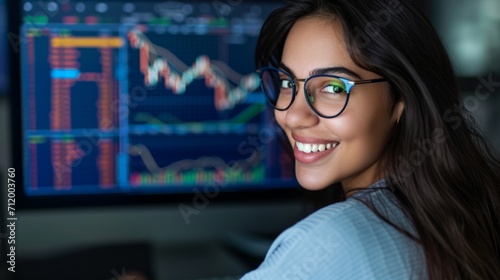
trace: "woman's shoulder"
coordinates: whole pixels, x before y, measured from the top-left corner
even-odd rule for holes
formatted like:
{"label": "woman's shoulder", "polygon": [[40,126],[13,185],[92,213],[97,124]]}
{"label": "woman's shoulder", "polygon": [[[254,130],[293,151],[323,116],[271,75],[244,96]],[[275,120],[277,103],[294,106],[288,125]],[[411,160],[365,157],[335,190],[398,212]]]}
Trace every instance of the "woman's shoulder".
{"label": "woman's shoulder", "polygon": [[317,238],[322,235],[339,235],[348,242],[350,238],[356,244],[362,245],[365,241],[364,236],[366,232],[370,232],[374,233],[379,232],[397,232],[399,231],[381,219],[369,206],[370,205],[383,216],[388,218],[395,224],[412,233],[411,223],[397,205],[376,193],[357,198],[353,198],[324,207],[311,214],[293,226],[288,234],[302,236],[308,236]]}
{"label": "woman's shoulder", "polygon": [[[371,219],[372,213],[369,208],[360,201],[353,199],[348,199],[348,200],[326,206],[316,211],[300,221],[293,226],[296,232],[311,232],[320,231],[326,228],[330,228],[333,230],[341,232],[348,230],[352,227],[359,228],[368,224],[371,225],[374,220]],[[357,223],[353,223],[353,219],[357,219]],[[359,221],[360,217],[364,220]]]}
{"label": "woman's shoulder", "polygon": [[313,232],[326,230],[326,232],[336,231],[340,234],[347,234],[353,231],[373,230],[379,228],[385,230],[388,228],[395,228],[380,218],[382,216],[389,220],[394,224],[410,233],[414,233],[410,219],[404,212],[390,191],[386,189],[366,190],[364,194],[359,194],[345,201],[329,205],[322,208],[311,214],[293,226],[295,232]]}
{"label": "woman's shoulder", "polygon": [[[366,199],[374,201],[374,205],[385,199],[387,194],[378,194],[366,194],[338,203],[327,206],[315,212],[285,231],[275,241],[268,252],[264,262],[254,275],[276,275],[282,273],[292,276],[300,275],[299,279],[354,279],[359,276],[366,277],[372,279],[382,276],[386,279],[402,277],[420,279],[425,273],[425,258],[419,245],[398,230],[381,219],[365,204]],[[390,220],[404,229],[407,222],[403,213],[391,213]],[[384,207],[381,212],[389,212],[400,211],[397,205],[392,206],[383,201]],[[281,279],[264,277],[263,279]],[[282,279],[290,279],[289,276]],[[258,279],[249,277],[248,279]]]}
{"label": "woman's shoulder", "polygon": [[326,236],[343,235],[362,225],[358,223],[352,223],[351,218],[354,218],[358,216],[366,216],[370,213],[364,213],[366,207],[354,200],[349,200],[330,205],[316,211],[300,221],[280,234],[271,247],[268,253],[268,256],[274,253],[275,249],[283,250],[285,246],[296,243],[305,245],[310,241],[323,238],[332,240]]}

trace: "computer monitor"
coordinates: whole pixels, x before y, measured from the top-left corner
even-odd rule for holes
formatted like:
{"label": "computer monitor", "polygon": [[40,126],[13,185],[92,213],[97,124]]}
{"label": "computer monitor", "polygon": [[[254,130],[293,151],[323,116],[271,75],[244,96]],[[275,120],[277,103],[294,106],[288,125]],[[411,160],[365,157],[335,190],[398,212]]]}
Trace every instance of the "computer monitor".
{"label": "computer monitor", "polygon": [[13,101],[14,159],[22,185],[22,203],[26,207],[89,205],[128,202],[163,202],[190,199],[201,193],[207,198],[229,198],[254,197],[276,191],[282,195],[296,192],[299,188],[294,176],[292,162],[286,147],[282,143],[279,129],[261,91],[253,61],[254,49],[261,25],[269,13],[280,5],[276,2],[262,1],[85,1],[63,0],[55,1],[23,0],[9,7],[12,29],[19,34],[18,70],[13,66],[13,89],[18,91]]}

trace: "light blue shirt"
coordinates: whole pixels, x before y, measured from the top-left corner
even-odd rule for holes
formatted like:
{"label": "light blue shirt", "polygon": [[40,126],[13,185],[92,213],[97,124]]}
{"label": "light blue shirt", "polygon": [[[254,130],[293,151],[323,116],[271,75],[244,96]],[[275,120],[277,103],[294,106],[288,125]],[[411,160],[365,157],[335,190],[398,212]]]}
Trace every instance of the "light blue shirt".
{"label": "light blue shirt", "polygon": [[[416,236],[415,230],[410,220],[398,206],[398,202],[394,196],[386,187],[385,179],[373,184],[369,189],[361,191],[344,201],[327,206],[317,211],[285,231],[273,242],[262,264],[255,270],[250,272],[243,276],[243,280],[257,279],[262,280],[267,279],[274,280],[285,279],[289,280],[312,279],[427,279],[427,273],[424,254],[421,246],[389,224],[382,220],[360,200],[371,201],[380,213],[398,226]],[[373,189],[384,186],[384,189]]]}

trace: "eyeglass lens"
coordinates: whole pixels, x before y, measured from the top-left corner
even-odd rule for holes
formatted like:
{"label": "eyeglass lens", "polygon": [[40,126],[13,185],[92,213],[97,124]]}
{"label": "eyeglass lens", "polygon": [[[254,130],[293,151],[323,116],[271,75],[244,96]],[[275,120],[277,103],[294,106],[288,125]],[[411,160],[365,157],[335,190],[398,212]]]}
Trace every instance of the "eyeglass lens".
{"label": "eyeglass lens", "polygon": [[[306,90],[306,99],[312,109],[323,116],[329,117],[337,115],[344,109],[348,97],[346,83],[341,79],[333,77],[332,76],[314,76],[306,80],[305,86]],[[261,73],[262,88],[269,102],[278,110],[286,110],[292,103],[294,99],[294,94],[298,91],[297,84],[294,84],[293,78],[283,71],[276,69],[264,69]]]}

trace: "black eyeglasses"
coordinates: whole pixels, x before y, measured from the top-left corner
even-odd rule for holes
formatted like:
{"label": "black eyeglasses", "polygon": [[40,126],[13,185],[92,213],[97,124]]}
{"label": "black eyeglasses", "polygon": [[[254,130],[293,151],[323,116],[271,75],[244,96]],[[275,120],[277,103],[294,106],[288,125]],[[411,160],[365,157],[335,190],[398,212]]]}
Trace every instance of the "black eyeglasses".
{"label": "black eyeglasses", "polygon": [[297,93],[296,82],[304,82],[304,91],[308,105],[315,114],[324,118],[334,118],[341,114],[347,106],[351,89],[356,85],[361,84],[374,83],[388,81],[384,78],[366,80],[362,80],[354,81],[334,75],[324,74],[315,75],[311,76],[306,79],[296,79],[282,69],[271,67],[265,67],[257,70],[259,74],[262,88],[268,101],[276,110],[283,111],[287,110],[293,103]]}

